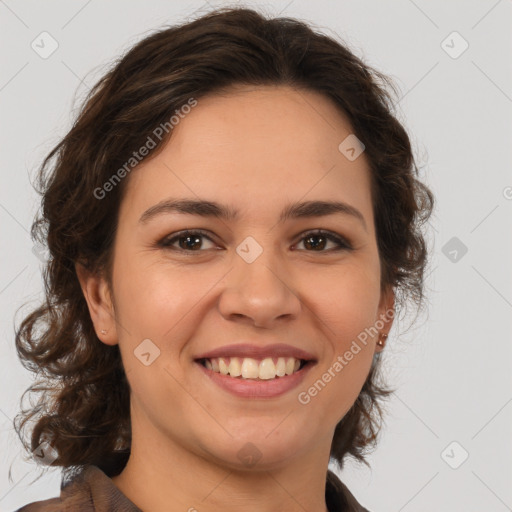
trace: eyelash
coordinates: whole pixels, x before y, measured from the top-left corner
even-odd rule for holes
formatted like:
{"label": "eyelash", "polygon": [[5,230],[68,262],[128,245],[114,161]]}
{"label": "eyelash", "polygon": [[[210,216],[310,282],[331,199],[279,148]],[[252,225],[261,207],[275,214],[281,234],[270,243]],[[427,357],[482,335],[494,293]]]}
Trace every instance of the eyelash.
{"label": "eyelash", "polygon": [[[299,242],[301,242],[309,236],[322,236],[331,241],[335,242],[339,246],[336,248],[322,251],[306,250],[306,252],[313,252],[326,253],[342,251],[352,251],[353,248],[350,242],[345,238],[328,231],[319,229],[304,232]],[[209,235],[204,231],[200,229],[194,230],[185,230],[164,238],[158,242],[158,246],[167,249],[173,250],[184,253],[200,253],[205,251],[203,250],[189,250],[173,247],[171,245],[183,237],[199,235],[206,238],[212,242],[215,243]]]}

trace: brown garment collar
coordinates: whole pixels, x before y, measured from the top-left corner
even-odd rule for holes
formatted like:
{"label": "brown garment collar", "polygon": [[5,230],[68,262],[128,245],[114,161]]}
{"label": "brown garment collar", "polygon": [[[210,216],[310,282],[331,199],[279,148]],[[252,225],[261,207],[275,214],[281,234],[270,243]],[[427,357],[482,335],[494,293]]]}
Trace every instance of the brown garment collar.
{"label": "brown garment collar", "polygon": [[[16,512],[102,512],[144,512],[127,498],[115,484],[111,478],[95,465],[86,465],[81,471],[69,480],[61,484],[61,497],[32,503],[20,509]],[[328,471],[325,496],[329,512],[370,512],[361,505],[347,488],[332,471]]]}

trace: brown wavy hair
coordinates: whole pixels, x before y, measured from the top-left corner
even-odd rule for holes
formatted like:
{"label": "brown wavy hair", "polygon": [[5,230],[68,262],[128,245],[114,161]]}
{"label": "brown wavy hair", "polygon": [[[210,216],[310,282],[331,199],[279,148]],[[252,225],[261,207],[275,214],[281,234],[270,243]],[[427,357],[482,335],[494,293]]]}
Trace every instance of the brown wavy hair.
{"label": "brown wavy hair", "polygon": [[[44,303],[25,317],[16,331],[16,349],[23,366],[43,378],[22,393],[37,394],[39,402],[15,416],[15,429],[29,454],[47,439],[59,454],[51,466],[62,466],[64,477],[92,463],[112,477],[120,473],[128,460],[131,442],[129,389],[118,346],[107,346],[97,338],[75,269],[75,262],[82,262],[90,271],[103,273],[111,286],[113,244],[119,209],[129,176],[113,187],[106,199],[98,200],[93,194],[144,144],[151,133],[191,98],[197,99],[236,85],[284,85],[298,90],[318,92],[329,98],[349,118],[353,132],[364,143],[371,174],[371,191],[381,269],[381,290],[395,289],[395,312],[413,302],[420,310],[424,304],[424,277],[428,251],[422,227],[433,212],[433,193],[419,179],[409,137],[393,113],[398,92],[392,80],[366,64],[349,49],[348,45],[312,29],[309,24],[290,18],[271,18],[248,8],[217,9],[181,25],[165,27],[144,38],[118,59],[87,94],[71,129],[44,159],[37,176],[42,208],[32,226],[31,236],[38,245],[47,245],[49,256],[43,271],[46,297]],[[383,415],[379,402],[393,392],[383,386],[378,353],[358,398],[336,428],[331,447],[331,460],[341,467],[346,454],[364,463],[367,449],[375,444]],[[170,129],[146,158],[155,157],[173,133]],[[35,421],[29,442],[22,436],[28,421]]]}

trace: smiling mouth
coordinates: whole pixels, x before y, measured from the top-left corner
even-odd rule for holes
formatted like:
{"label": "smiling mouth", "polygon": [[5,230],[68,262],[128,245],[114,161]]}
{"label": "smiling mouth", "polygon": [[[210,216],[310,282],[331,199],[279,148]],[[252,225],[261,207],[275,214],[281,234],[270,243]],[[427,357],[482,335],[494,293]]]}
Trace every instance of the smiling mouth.
{"label": "smiling mouth", "polygon": [[216,358],[203,358],[195,361],[207,369],[213,372],[234,378],[248,380],[268,380],[285,377],[301,371],[307,365],[315,364],[315,361],[311,360],[298,359],[293,357],[269,357],[261,359],[234,357],[220,357]]}

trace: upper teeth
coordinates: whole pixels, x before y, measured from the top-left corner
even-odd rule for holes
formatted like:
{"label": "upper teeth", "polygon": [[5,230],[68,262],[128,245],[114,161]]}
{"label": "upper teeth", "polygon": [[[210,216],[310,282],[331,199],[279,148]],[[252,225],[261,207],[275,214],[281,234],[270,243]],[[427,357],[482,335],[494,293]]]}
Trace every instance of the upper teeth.
{"label": "upper teeth", "polygon": [[247,379],[256,379],[257,378],[266,380],[275,378],[276,376],[281,377],[285,375],[290,375],[298,370],[300,366],[300,360],[293,357],[288,358],[280,357],[275,361],[269,357],[259,361],[252,358],[244,358],[233,357],[229,358],[214,358],[205,360],[205,366],[209,369],[215,372],[234,377],[241,377]]}

